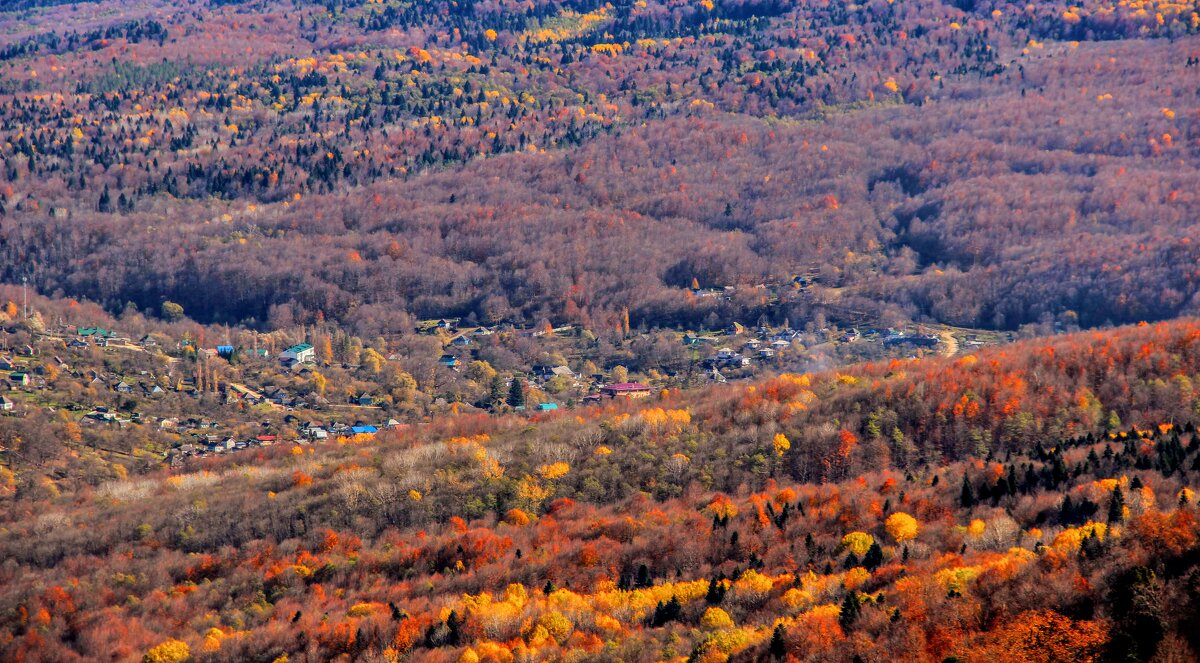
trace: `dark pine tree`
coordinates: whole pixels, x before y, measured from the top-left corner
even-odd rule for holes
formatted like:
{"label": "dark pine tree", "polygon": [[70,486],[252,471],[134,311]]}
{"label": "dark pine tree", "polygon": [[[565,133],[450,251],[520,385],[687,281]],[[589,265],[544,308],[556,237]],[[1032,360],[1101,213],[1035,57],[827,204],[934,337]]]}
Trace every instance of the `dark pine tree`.
{"label": "dark pine tree", "polygon": [[770,655],[777,660],[783,659],[787,652],[786,644],[784,640],[784,628],[782,624],[777,624],[774,629],[768,648]]}
{"label": "dark pine tree", "polygon": [[1120,522],[1124,521],[1124,512],[1125,502],[1122,489],[1118,486],[1114,488],[1111,496],[1108,511],[1107,520],[1109,523]]}
{"label": "dark pine tree", "polygon": [[511,382],[508,394],[506,401],[509,406],[516,408],[525,406],[526,398],[524,386],[520,379],[514,377]]}
{"label": "dark pine tree", "polygon": [[883,564],[883,555],[882,550],[878,543],[872,543],[862,560],[862,565],[868,570],[873,571]]}
{"label": "dark pine tree", "polygon": [[846,594],[840,609],[839,623],[844,631],[848,631],[857,620],[862,610],[855,592],[851,591]]}
{"label": "dark pine tree", "polygon": [[972,508],[975,504],[975,495],[969,477],[965,474],[964,474],[960,498],[960,504],[965,508]]}

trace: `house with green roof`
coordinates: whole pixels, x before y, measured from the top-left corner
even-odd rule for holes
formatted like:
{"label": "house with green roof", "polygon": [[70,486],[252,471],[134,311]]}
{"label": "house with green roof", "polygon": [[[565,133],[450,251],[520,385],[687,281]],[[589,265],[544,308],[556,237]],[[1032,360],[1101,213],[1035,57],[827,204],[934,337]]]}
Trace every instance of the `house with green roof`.
{"label": "house with green roof", "polygon": [[289,348],[280,354],[280,360],[284,362],[295,361],[301,363],[313,363],[315,360],[315,349],[311,344],[305,343],[300,343]]}

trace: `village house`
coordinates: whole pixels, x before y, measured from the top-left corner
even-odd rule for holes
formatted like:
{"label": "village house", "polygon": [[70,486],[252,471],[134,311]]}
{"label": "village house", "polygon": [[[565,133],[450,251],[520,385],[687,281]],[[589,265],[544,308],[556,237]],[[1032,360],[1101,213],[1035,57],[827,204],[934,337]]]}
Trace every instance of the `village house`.
{"label": "village house", "polygon": [[711,362],[711,364],[737,368],[750,365],[750,359],[736,352],[729,348],[721,348]]}
{"label": "village house", "polygon": [[567,366],[563,365],[553,366],[540,365],[533,367],[532,374],[539,379],[545,381],[558,377],[575,378],[575,373]]}
{"label": "village house", "polygon": [[651,387],[640,383],[632,382],[609,384],[601,388],[601,393],[611,398],[618,398],[635,399],[644,398],[650,396],[652,391]]}
{"label": "village house", "polygon": [[280,360],[285,362],[293,360],[300,363],[311,363],[315,361],[315,349],[311,344],[305,343],[300,343],[289,348],[280,354]]}
{"label": "village house", "polygon": [[12,411],[14,408],[15,402],[5,396],[0,396],[0,410],[5,411]]}
{"label": "village house", "polygon": [[96,327],[87,327],[78,329],[78,336],[85,338],[93,337],[96,338],[107,338],[115,336],[115,333],[107,329]]}
{"label": "village house", "polygon": [[891,331],[884,339],[884,346],[889,348],[904,345],[910,345],[915,347],[928,348],[936,347],[940,340],[937,336],[923,335],[918,335],[910,336],[900,332]]}

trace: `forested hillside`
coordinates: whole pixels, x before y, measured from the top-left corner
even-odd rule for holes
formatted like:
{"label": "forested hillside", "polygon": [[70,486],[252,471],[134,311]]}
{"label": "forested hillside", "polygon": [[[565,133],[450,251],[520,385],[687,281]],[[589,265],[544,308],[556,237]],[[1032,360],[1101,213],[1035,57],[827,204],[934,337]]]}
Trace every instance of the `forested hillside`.
{"label": "forested hillside", "polygon": [[[853,309],[890,324],[912,319],[1005,330],[1048,319],[1087,326],[1161,319],[1195,311],[1196,224],[1199,18],[1192,2],[945,2],[739,1],[658,2],[215,2],[188,4],[142,2],[28,3],[0,13],[0,148],[7,180],[0,203],[0,279],[29,279],[42,292],[90,298],[117,312],[129,302],[153,311],[167,298],[199,320],[274,328],[328,317],[364,329],[406,327],[412,316],[569,323],[611,330],[627,311],[634,325],[687,328],[713,320],[803,318]],[[787,285],[798,274],[813,279],[815,294],[763,297],[756,285]],[[690,296],[692,285],[742,289],[730,307]]]}
{"label": "forested hillside", "polygon": [[1183,321],[1025,342],[954,360],[933,359],[778,378],[539,418],[442,417],[432,424],[314,446],[272,449],[94,486],[55,476],[6,495],[0,523],[0,656],[12,660],[280,661],[285,660],[799,660],[1142,661],[1195,660],[1200,602],[1200,534],[1194,488],[1200,461],[1195,381],[1200,379],[1200,325]]}
{"label": "forested hillside", "polygon": [[190,0],[13,0],[0,5],[0,661],[180,663],[690,661],[1178,663],[1200,659],[1200,206],[1200,3],[1190,0]]}

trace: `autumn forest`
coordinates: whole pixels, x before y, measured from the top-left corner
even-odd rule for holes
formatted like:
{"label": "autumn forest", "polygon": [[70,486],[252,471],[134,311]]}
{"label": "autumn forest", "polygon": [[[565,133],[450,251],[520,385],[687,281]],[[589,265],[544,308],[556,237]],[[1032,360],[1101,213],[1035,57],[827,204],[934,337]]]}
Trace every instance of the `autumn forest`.
{"label": "autumn forest", "polygon": [[427,0],[14,0],[0,7],[0,661],[180,663],[667,661],[1175,663],[1200,660],[1200,2],[1189,0]]}

